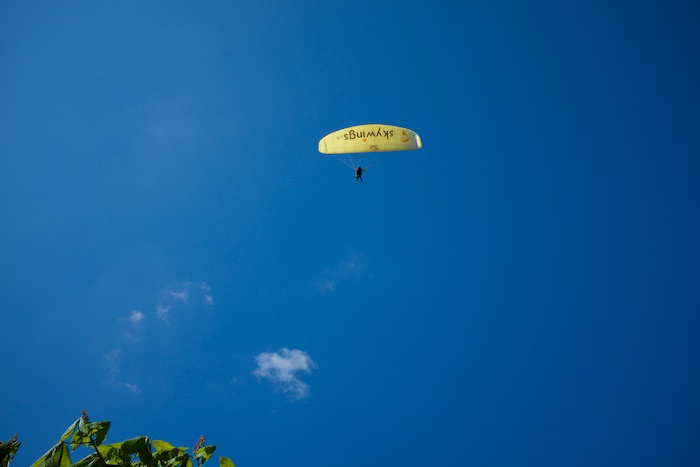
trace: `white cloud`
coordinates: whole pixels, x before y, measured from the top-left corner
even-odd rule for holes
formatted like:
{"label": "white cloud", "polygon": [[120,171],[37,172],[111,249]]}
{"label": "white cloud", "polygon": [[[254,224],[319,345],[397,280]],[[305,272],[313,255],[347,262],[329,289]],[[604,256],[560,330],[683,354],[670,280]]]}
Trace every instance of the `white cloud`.
{"label": "white cloud", "polygon": [[200,284],[200,288],[204,296],[205,305],[206,304],[210,306],[214,305],[214,301],[213,296],[211,293],[211,287],[207,284],[203,282],[203,283]]}
{"label": "white cloud", "polygon": [[117,376],[119,372],[119,366],[118,362],[122,351],[122,349],[118,348],[112,350],[104,355],[103,359],[108,370],[111,382],[115,381]]}
{"label": "white cloud", "polygon": [[132,310],[130,316],[125,318],[121,318],[122,321],[126,321],[135,327],[139,326],[145,317],[145,315],[139,310]]}
{"label": "white cloud", "polygon": [[167,290],[164,295],[167,299],[171,299],[174,301],[178,301],[184,303],[186,303],[189,297],[189,296],[188,292],[184,290],[182,291],[176,292],[171,290]]}
{"label": "white cloud", "polygon": [[160,302],[156,307],[156,313],[158,317],[165,322],[169,322],[169,317],[174,308],[178,307],[195,305],[198,303],[202,303],[207,306],[214,306],[214,300],[210,286],[204,282],[197,284],[190,282],[184,282],[174,289],[168,289],[164,291]]}
{"label": "white cloud", "polygon": [[137,386],[133,384],[129,383],[123,383],[122,386],[131,391],[135,394],[139,394],[142,392],[141,389]]}
{"label": "white cloud", "polygon": [[331,269],[327,269],[322,272],[321,276],[316,282],[319,293],[323,294],[335,291],[340,281],[357,280],[363,277],[367,268],[367,261],[364,256],[353,253],[345,260],[340,263],[335,267]]}
{"label": "white cloud", "polygon": [[121,328],[121,336],[127,340],[133,342],[139,341],[138,336],[142,321],[144,320],[145,316],[140,310],[132,310],[130,315],[127,317],[119,318],[119,321],[122,323]]}
{"label": "white cloud", "polygon": [[132,383],[121,381],[120,374],[120,361],[122,352],[122,348],[115,348],[103,356],[104,363],[108,371],[110,384],[116,387],[126,388],[135,394],[140,394],[142,391],[138,386]]}
{"label": "white cloud", "polygon": [[291,350],[283,348],[278,352],[271,353],[265,352],[255,356],[255,360],[258,367],[253,373],[259,380],[264,379],[268,380],[285,393],[290,400],[300,400],[309,396],[310,389],[309,385],[300,380],[297,376],[297,372],[303,372],[309,374],[313,368],[317,368],[315,364],[306,352],[296,349]]}
{"label": "white cloud", "polygon": [[[148,336],[144,334],[154,331],[152,326],[143,326],[147,316],[139,309],[132,309],[128,315],[117,318],[117,323],[114,336],[114,348],[103,355],[102,363],[107,372],[107,382],[115,387],[126,389],[135,394],[142,394],[142,388],[129,381],[125,381],[121,375],[123,366],[129,367],[128,363],[134,355],[138,356],[138,352],[143,351],[143,347],[136,345],[143,339],[153,342],[153,335]],[[196,322],[200,322],[206,316],[209,309],[214,306],[214,300],[210,286],[204,282],[199,283],[183,282],[175,286],[160,290],[160,298],[155,308],[155,315],[168,325],[172,321],[180,325],[178,329],[187,332],[189,326]],[[124,365],[124,354],[128,356]]]}
{"label": "white cloud", "polygon": [[168,322],[168,316],[170,313],[172,306],[168,305],[159,304],[156,308],[156,315],[162,320],[166,322]]}
{"label": "white cloud", "polygon": [[317,285],[320,293],[324,294],[328,292],[335,292],[337,285],[337,278],[327,278],[326,279],[322,279],[318,281]]}

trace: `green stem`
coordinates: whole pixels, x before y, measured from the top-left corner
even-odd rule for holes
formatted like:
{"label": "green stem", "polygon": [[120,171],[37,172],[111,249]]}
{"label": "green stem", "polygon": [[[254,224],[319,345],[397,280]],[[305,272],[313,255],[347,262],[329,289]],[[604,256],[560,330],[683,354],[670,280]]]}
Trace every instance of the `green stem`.
{"label": "green stem", "polygon": [[108,465],[99,451],[96,444],[95,440],[91,436],[90,441],[90,443],[94,449],[103,466],[108,467]]}

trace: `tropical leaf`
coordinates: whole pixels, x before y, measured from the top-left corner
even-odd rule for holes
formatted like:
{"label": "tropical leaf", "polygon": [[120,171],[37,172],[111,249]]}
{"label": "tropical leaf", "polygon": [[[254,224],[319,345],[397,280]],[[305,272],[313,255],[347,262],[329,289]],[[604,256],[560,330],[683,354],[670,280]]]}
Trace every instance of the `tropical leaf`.
{"label": "tropical leaf", "polygon": [[72,435],[78,425],[78,424],[81,419],[77,419],[69,428],[65,430],[64,434],[63,434],[58,442],[62,442]]}
{"label": "tropical leaf", "polygon": [[121,443],[121,451],[126,455],[138,455],[139,459],[144,466],[153,466],[157,465],[152,452],[152,445],[150,439],[145,436],[126,440]]}
{"label": "tropical leaf", "polygon": [[31,467],[66,467],[72,464],[70,457],[68,446],[62,442],[59,442],[35,462]]}
{"label": "tropical leaf", "polygon": [[13,458],[15,454],[19,448],[21,443],[17,439],[17,435],[16,435],[7,442],[0,442],[0,467],[7,467]]}
{"label": "tropical leaf", "polygon": [[70,467],[102,467],[102,462],[97,454],[93,453],[75,463],[70,465]]}
{"label": "tropical leaf", "polygon": [[[217,446],[204,446],[204,437],[202,436],[193,449],[194,453],[191,456],[187,447],[176,447],[164,440],[151,440],[145,436],[134,438],[111,444],[103,444],[110,426],[110,421],[90,422],[85,411],[83,416],[74,422],[62,435],[60,441],[35,462],[30,467],[196,467],[200,467],[213,456]],[[15,437],[6,443],[0,442],[0,467],[9,467],[9,463],[20,444]],[[70,452],[80,446],[87,446],[92,452],[73,464],[70,457]],[[220,457],[220,467],[236,467],[230,458]]]}
{"label": "tropical leaf", "polygon": [[77,430],[71,439],[71,446],[73,450],[82,445],[90,445],[94,443],[98,447],[105,439],[110,426],[110,421],[90,422],[86,422],[82,418],[78,420],[78,428]]}
{"label": "tropical leaf", "polygon": [[156,452],[163,451],[170,451],[176,449],[174,446],[167,442],[162,440],[152,440],[152,443],[156,451]]}
{"label": "tropical leaf", "polygon": [[216,446],[206,446],[202,447],[195,452],[195,458],[200,466],[210,459],[215,451]]}
{"label": "tropical leaf", "polygon": [[103,444],[97,448],[105,460],[108,465],[128,466],[132,464],[132,459],[130,455],[123,452],[121,448],[122,442],[121,442],[110,445]]}
{"label": "tropical leaf", "polygon": [[154,446],[156,446],[155,458],[162,464],[168,467],[174,467],[179,466],[186,467],[191,461],[189,455],[184,447],[176,448],[168,443],[161,441],[153,441]]}
{"label": "tropical leaf", "polygon": [[144,450],[150,450],[151,445],[148,437],[144,436],[125,440],[121,443],[120,449],[127,454],[138,454]]}
{"label": "tropical leaf", "polygon": [[[124,462],[124,460],[121,455],[121,450],[113,445],[103,444],[97,447],[97,450],[104,460],[108,463],[120,462],[121,466]],[[128,464],[128,457],[125,462]]]}
{"label": "tropical leaf", "polygon": [[111,424],[109,421],[102,421],[88,424],[90,431],[91,435],[94,435],[95,445],[99,446],[106,438],[109,429]]}

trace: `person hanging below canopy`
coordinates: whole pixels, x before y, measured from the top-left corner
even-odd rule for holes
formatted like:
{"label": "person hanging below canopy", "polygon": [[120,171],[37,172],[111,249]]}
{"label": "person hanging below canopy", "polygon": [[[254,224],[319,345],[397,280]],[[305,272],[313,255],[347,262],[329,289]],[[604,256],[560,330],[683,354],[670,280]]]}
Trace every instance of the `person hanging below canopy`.
{"label": "person hanging below canopy", "polygon": [[356,182],[355,182],[357,185],[358,178],[360,182],[364,183],[362,179],[362,175],[365,170],[360,166],[358,166],[355,170]]}

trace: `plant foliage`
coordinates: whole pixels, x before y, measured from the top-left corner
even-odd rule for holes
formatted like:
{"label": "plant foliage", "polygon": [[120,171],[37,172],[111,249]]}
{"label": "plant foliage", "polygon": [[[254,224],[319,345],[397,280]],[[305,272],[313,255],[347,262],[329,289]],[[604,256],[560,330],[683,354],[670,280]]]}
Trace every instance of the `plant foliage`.
{"label": "plant foliage", "polygon": [[[127,467],[202,467],[212,456],[216,448],[214,445],[205,446],[205,439],[202,435],[190,452],[186,447],[176,447],[162,440],[152,440],[145,436],[129,439],[112,444],[104,444],[110,425],[110,421],[91,422],[84,410],[82,416],[67,428],[57,443],[35,462],[30,467],[106,467],[110,466]],[[16,435],[7,442],[0,441],[0,467],[8,467],[20,445]],[[75,462],[71,459],[71,454],[82,448],[91,452]],[[230,458],[220,457],[219,467],[236,467]]]}

